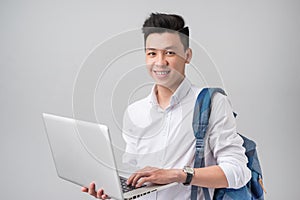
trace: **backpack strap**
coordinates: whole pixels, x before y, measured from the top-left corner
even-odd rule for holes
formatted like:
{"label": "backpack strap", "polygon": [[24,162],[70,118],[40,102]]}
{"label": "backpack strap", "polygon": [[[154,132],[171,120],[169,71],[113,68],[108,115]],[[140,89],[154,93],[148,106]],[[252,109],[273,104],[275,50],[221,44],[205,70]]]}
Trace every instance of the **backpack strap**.
{"label": "backpack strap", "polygon": [[[200,93],[197,98],[194,110],[193,123],[192,123],[194,134],[196,138],[196,148],[195,157],[194,168],[200,168],[205,166],[204,153],[204,147],[205,143],[204,139],[207,131],[211,109],[211,100],[215,93],[220,93],[224,95],[226,95],[226,93],[220,88],[204,88]],[[191,200],[196,200],[197,198],[198,190],[199,186],[192,186],[191,195]],[[208,188],[202,188],[204,193],[204,196],[206,200],[210,200],[210,196],[209,193]]]}

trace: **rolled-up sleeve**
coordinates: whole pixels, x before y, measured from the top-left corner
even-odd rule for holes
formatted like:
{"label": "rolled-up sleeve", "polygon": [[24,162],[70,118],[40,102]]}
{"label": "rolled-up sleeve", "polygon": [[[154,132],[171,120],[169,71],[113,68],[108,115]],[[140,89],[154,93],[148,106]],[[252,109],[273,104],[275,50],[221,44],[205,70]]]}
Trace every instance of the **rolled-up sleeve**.
{"label": "rolled-up sleeve", "polygon": [[247,164],[248,160],[245,154],[245,148],[242,146],[243,142],[242,138],[237,134],[236,127],[236,122],[232,112],[232,108],[230,103],[227,97],[220,94],[216,94],[213,98],[208,130],[209,135],[208,139],[209,147],[217,164],[223,171],[227,179],[229,187],[227,188],[232,188],[236,189],[241,187],[245,185],[250,180],[251,176],[251,171],[248,169]]}

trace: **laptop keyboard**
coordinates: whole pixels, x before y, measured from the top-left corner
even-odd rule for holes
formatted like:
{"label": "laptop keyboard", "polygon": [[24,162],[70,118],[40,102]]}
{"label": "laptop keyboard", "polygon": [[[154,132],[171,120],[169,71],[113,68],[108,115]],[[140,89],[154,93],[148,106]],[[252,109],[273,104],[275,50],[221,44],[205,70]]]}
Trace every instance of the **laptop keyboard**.
{"label": "laptop keyboard", "polygon": [[[135,189],[138,189],[134,187],[135,186],[127,185],[126,181],[128,180],[125,178],[120,176],[120,180],[123,192],[124,193],[131,191]],[[145,187],[146,185],[145,184],[140,187]]]}

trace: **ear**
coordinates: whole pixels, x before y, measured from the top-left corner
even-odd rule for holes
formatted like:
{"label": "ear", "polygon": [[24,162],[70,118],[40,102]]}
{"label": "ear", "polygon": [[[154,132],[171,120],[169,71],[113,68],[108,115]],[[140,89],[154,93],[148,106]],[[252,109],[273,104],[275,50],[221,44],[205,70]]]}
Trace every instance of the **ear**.
{"label": "ear", "polygon": [[192,50],[193,49],[189,48],[185,51],[186,56],[185,63],[188,64],[190,63],[192,56]]}

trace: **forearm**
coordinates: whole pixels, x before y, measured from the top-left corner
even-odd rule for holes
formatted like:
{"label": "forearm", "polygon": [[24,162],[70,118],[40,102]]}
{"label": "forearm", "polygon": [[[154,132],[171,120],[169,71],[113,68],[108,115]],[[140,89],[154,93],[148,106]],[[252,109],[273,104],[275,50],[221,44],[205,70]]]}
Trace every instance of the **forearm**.
{"label": "forearm", "polygon": [[[228,187],[228,184],[227,179],[223,171],[219,166],[215,165],[216,166],[211,166],[203,168],[198,168],[194,169],[195,173],[192,180],[191,185],[193,185],[210,188],[224,188]],[[178,182],[184,183],[186,179],[187,174],[182,171],[184,170],[179,170],[178,173]]]}

